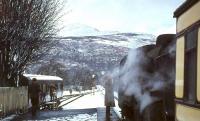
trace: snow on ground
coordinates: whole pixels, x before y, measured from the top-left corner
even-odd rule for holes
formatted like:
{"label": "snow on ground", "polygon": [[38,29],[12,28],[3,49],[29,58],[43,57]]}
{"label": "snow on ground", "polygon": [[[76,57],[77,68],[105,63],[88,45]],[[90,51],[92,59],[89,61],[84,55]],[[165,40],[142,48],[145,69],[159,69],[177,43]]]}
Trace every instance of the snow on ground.
{"label": "snow on ground", "polygon": [[[78,109],[83,109],[100,108],[105,107],[104,104],[104,97],[105,91],[103,87],[101,86],[97,86],[97,90],[96,90],[95,94],[89,94],[82,97],[64,106],[63,105],[63,110]],[[95,114],[85,114],[71,115],[67,115],[63,117],[55,117],[44,120],[46,121],[60,121],[64,120],[69,121],[97,121],[97,113],[93,113]],[[114,92],[115,98],[115,105],[114,110],[119,117],[121,117],[120,110],[119,106],[118,108],[117,94],[118,93]],[[63,95],[69,95],[69,91],[65,91],[64,90]],[[75,92],[74,90],[73,94],[79,94],[79,92]],[[91,90],[87,90],[89,91],[84,91],[87,92],[91,92]],[[4,120],[2,121],[6,121],[8,120]],[[11,117],[10,117],[11,119],[13,118]]]}
{"label": "snow on ground", "polygon": [[12,115],[11,115],[2,119],[0,118],[1,121],[9,121],[13,119],[13,118],[17,116],[14,114]]}
{"label": "snow on ground", "polygon": [[130,42],[129,41],[125,41],[121,40],[123,41],[119,41],[105,40],[100,40],[96,41],[96,43],[110,45],[122,47],[126,47],[129,48]]}
{"label": "snow on ground", "polygon": [[[82,92],[76,91],[74,91],[73,89],[72,94],[77,94],[84,93],[91,92],[91,90],[81,91]],[[71,95],[69,91],[63,91],[63,95],[62,93],[63,97],[65,95]]]}
{"label": "snow on ground", "polygon": [[121,110],[118,105],[118,102],[115,98],[115,107],[113,108],[117,115],[117,116],[121,118]]}
{"label": "snow on ground", "polygon": [[66,101],[61,102],[59,106],[61,106],[67,103],[72,101],[78,97],[72,97],[72,98],[65,100],[66,99],[62,99]]}
{"label": "snow on ground", "polygon": [[[82,97],[73,102],[68,104],[68,105],[63,106],[63,110],[72,109],[80,109],[95,108],[105,107],[104,104],[104,99],[105,91],[103,87],[99,85],[98,84],[97,89],[94,95],[93,94],[89,94]],[[114,110],[117,114],[120,118],[121,116],[120,110],[121,112],[121,110],[118,105],[118,96],[117,92],[114,92],[115,100],[115,105]]]}
{"label": "snow on ground", "polygon": [[60,117],[52,118],[44,120],[45,121],[97,121],[97,113],[96,113],[89,115],[90,114],[85,114],[71,115],[63,117]]}
{"label": "snow on ground", "polygon": [[67,105],[63,106],[63,110],[70,109],[83,109],[92,108],[105,107],[104,104],[104,94],[103,96],[101,92],[95,92],[94,96],[93,94],[89,94],[82,97],[76,100],[71,103],[70,103]]}

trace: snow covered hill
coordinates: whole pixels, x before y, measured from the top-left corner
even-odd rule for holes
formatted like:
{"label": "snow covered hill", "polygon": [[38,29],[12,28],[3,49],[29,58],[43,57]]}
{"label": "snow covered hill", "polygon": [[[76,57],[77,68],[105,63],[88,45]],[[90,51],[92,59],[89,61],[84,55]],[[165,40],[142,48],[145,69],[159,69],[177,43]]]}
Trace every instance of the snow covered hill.
{"label": "snow covered hill", "polygon": [[155,43],[155,36],[151,35],[152,34],[136,33],[129,33],[107,32],[102,32],[94,28],[93,28],[86,26],[81,26],[81,27],[78,25],[74,26],[70,26],[72,27],[67,29],[70,29],[64,32],[69,35],[71,29],[71,36],[57,38],[57,43],[47,54],[41,61],[36,64],[32,65],[29,69],[30,74],[31,73],[37,73],[38,69],[39,69],[52,60],[62,64],[64,69],[67,70],[71,71],[73,70],[77,70],[81,68],[86,68],[93,71],[100,72],[110,70],[117,66],[122,58],[126,55],[128,54],[129,49],[138,47],[149,44]]}
{"label": "snow covered hill", "polygon": [[68,37],[63,37],[58,39],[59,41],[49,52],[43,59],[42,63],[34,65],[34,69],[33,67],[32,70],[33,72],[37,72],[38,68],[39,68],[46,63],[53,59],[60,63],[64,64],[67,68],[68,70],[73,69],[77,69],[81,67],[87,68],[96,71],[105,71],[111,69],[117,65],[118,65],[123,56],[127,55],[128,52],[130,48],[135,48],[140,46],[154,43],[155,37],[152,35],[147,34],[127,33],[119,33],[117,34],[106,35],[92,36]]}

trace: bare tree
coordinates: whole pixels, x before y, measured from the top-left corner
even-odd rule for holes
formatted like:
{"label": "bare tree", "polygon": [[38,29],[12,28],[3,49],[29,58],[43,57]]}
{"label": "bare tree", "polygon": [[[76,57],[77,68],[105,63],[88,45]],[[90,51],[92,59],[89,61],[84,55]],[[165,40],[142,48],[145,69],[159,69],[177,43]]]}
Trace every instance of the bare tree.
{"label": "bare tree", "polygon": [[69,83],[67,82],[68,80],[68,73],[67,68],[64,64],[57,62],[54,60],[50,60],[49,63],[46,64],[39,68],[40,69],[36,72],[39,74],[49,75],[53,75],[61,77],[64,81],[64,83]]}
{"label": "bare tree", "polygon": [[94,86],[95,86],[96,79],[94,78],[93,77],[93,73],[90,69],[84,68],[79,68],[81,69],[77,70],[73,78],[73,80],[72,80],[74,85],[77,86],[82,86],[84,90],[89,89],[90,89]]}
{"label": "bare tree", "polygon": [[59,18],[58,14],[60,11],[60,0],[2,0],[2,9],[0,19],[0,77],[0,86],[16,86],[18,82],[18,78],[25,69],[27,65],[33,63],[43,56],[44,53],[48,51],[50,46],[52,45],[53,39],[55,36],[57,31],[56,27],[56,23]]}

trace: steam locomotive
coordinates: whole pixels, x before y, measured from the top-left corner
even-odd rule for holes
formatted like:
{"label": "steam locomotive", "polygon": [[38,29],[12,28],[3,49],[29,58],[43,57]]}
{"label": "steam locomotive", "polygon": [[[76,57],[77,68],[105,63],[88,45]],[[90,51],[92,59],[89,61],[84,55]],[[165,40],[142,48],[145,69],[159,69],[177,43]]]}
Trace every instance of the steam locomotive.
{"label": "steam locomotive", "polygon": [[170,34],[166,34],[158,36],[157,40],[155,45],[148,45],[132,50],[136,54],[126,56],[121,60],[120,65],[120,86],[118,90],[118,102],[120,108],[122,112],[122,116],[125,120],[132,121],[200,121],[200,13],[200,0],[186,0],[174,13],[174,17],[178,18],[177,19],[176,30],[176,35]]}
{"label": "steam locomotive", "polygon": [[[120,63],[121,72],[120,73],[120,79],[122,83],[125,83],[123,87],[121,83],[118,91],[118,96],[119,106],[122,110],[122,114],[124,118],[133,121],[161,121],[170,120],[174,118],[174,102],[173,104],[174,83],[175,75],[170,72],[175,72],[175,49],[173,50],[175,42],[175,35],[171,34],[159,35],[155,45],[148,45],[140,47],[132,51],[135,53],[131,57],[138,60],[138,61],[133,60],[127,56],[122,59]],[[146,106],[142,106],[145,101],[145,95],[149,96],[150,100],[151,100]],[[129,79],[125,78],[130,75],[126,75],[132,69],[133,74]],[[130,92],[129,90],[132,88],[138,88],[139,86],[139,90]],[[158,88],[160,87],[155,88],[154,85],[159,85],[164,88]],[[132,66],[127,68],[127,65]],[[134,86],[137,85],[137,87]]]}

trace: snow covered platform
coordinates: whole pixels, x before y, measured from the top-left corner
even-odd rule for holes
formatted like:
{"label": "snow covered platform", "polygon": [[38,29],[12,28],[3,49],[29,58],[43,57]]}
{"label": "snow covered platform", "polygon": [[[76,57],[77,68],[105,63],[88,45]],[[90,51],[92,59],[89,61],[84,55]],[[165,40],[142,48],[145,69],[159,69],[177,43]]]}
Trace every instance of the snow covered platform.
{"label": "snow covered platform", "polygon": [[[32,116],[31,113],[28,113],[23,115],[17,116],[10,121],[13,121],[32,120],[52,121],[105,121],[105,108],[94,108],[92,109],[75,109],[65,110],[49,111],[39,111],[35,117]],[[113,109],[111,109],[111,121],[120,121],[119,117],[117,115]]]}
{"label": "snow covered platform", "polygon": [[29,120],[34,120],[51,121],[97,121],[97,109],[93,108],[95,109],[77,109],[65,110],[49,111],[39,111],[35,117],[32,116],[31,113],[29,113],[15,117],[16,118],[12,119],[12,121],[16,121]]}
{"label": "snow covered platform", "polygon": [[[31,120],[54,121],[105,121],[105,115],[104,96],[105,92],[103,87],[99,86],[94,95],[93,93],[85,95],[84,95],[79,98],[75,97],[68,99],[68,98],[61,100],[61,104],[62,110],[45,110],[39,111],[36,117],[32,117],[31,113],[27,113],[16,117],[11,121]],[[120,113],[120,108],[118,107],[117,94],[115,94],[115,103],[116,107],[112,108],[111,111],[111,121],[120,121],[121,114]],[[63,95],[67,95],[67,93]]]}
{"label": "snow covered platform", "polygon": [[[106,117],[105,119],[106,115],[105,117],[106,112],[106,108],[97,108],[97,121],[106,121]],[[116,113],[113,109],[112,107],[110,111],[111,111],[110,115],[111,113],[110,118],[111,120],[109,121],[120,121],[120,119]]]}

